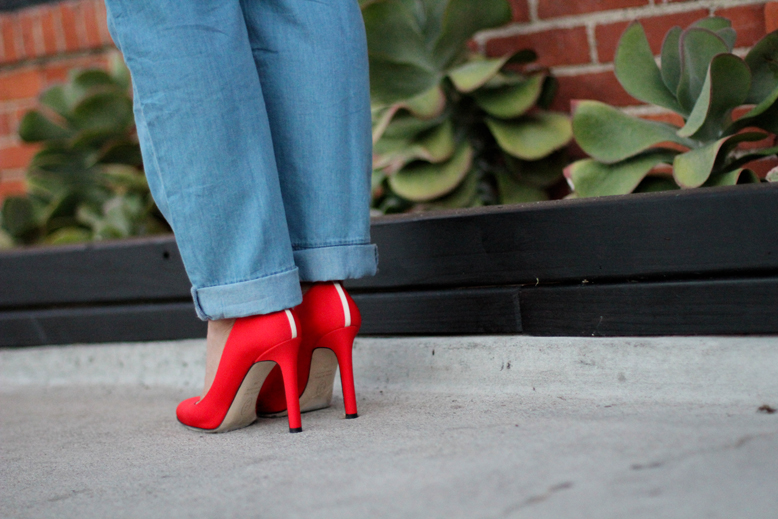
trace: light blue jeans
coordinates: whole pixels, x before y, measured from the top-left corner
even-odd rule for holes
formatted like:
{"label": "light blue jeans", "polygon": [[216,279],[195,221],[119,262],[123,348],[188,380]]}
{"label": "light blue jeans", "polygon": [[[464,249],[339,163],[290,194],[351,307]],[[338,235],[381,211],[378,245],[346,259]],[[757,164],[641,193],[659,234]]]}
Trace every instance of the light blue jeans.
{"label": "light blue jeans", "polygon": [[271,313],[301,303],[300,282],[348,279],[375,274],[378,254],[368,235],[371,159],[371,131],[366,40],[358,0],[107,0],[109,29],[132,74],[136,121],[147,177],[154,199],[172,227],[191,283],[196,310],[201,319],[217,319]]}

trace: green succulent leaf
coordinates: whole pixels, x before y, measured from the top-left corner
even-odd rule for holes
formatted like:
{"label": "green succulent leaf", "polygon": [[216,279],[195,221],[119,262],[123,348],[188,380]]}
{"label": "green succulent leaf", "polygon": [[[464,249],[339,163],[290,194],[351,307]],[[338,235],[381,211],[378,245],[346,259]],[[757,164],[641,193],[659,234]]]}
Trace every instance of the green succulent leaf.
{"label": "green succulent leaf", "polygon": [[725,131],[726,134],[734,133],[746,127],[758,127],[774,133],[778,132],[778,92],[778,84],[776,88],[761,102],[737,120],[731,123]]}
{"label": "green succulent leaf", "polygon": [[442,114],[446,106],[446,98],[442,89],[439,85],[435,85],[434,87],[402,103],[401,106],[406,109],[415,116],[424,119],[429,119],[437,117]]}
{"label": "green succulent leaf", "polygon": [[622,35],[619,42],[614,60],[615,74],[620,83],[629,94],[639,100],[661,106],[677,112],[683,112],[672,92],[666,86],[661,73],[655,62],[654,57],[642,26],[639,22],[633,22]]}
{"label": "green succulent leaf", "polygon": [[486,117],[485,122],[501,148],[515,157],[526,160],[538,160],[567,145],[572,137],[572,130],[570,120],[566,115],[552,112],[538,112],[513,120],[507,121]]}
{"label": "green succulent leaf", "polygon": [[679,46],[682,29],[677,26],[671,29],[666,35],[661,50],[661,73],[663,81],[669,91],[672,93],[676,92],[680,81],[681,65],[680,51]]}
{"label": "green succulent leaf", "polygon": [[402,0],[382,0],[371,4],[362,10],[362,14],[366,28],[369,53],[371,57],[379,57],[395,63],[414,64],[421,67],[432,69],[434,65],[429,61],[423,36],[413,14]]}
{"label": "green succulent leaf", "polygon": [[691,148],[695,143],[677,135],[678,128],[669,124],[641,119],[624,114],[619,110],[601,102],[593,101],[582,101],[577,104],[573,117],[573,132],[578,143],[585,152],[602,163],[616,163],[645,151],[663,142],[674,142]]}
{"label": "green succulent leaf", "polygon": [[69,117],[71,108],[65,92],[65,88],[61,85],[56,85],[46,90],[41,94],[39,99],[43,105],[47,106],[66,119]]}
{"label": "green succulent leaf", "polygon": [[720,137],[733,109],[742,104],[748,94],[750,87],[750,79],[749,68],[742,59],[732,54],[719,54],[711,61],[701,93],[684,127],[678,131],[678,135],[685,137],[692,137],[699,140],[708,140]]}
{"label": "green succulent leaf", "polygon": [[[746,165],[751,162],[757,160],[774,155],[778,155],[778,146],[774,146],[774,147],[752,150],[745,154],[741,155],[736,159],[725,163],[723,168],[717,166],[714,171],[714,173],[720,173],[722,170],[727,171],[739,168]],[[765,137],[765,135],[756,133],[757,134],[750,134],[754,136],[753,140],[759,140],[758,136]]]}
{"label": "green succulent leaf", "polygon": [[512,17],[511,7],[506,0],[480,0],[476,2],[469,0],[449,0],[442,17],[440,35],[435,42],[432,53],[436,64],[439,68],[447,68],[453,60],[457,58],[465,47],[467,42],[479,31],[504,25],[510,22]]}
{"label": "green succulent leaf", "polygon": [[765,178],[768,182],[778,182],[778,168],[774,168],[768,172]]}
{"label": "green succulent leaf", "polygon": [[506,164],[511,175],[521,183],[544,189],[550,187],[562,178],[564,168],[568,163],[568,159],[567,154],[563,151],[559,151],[554,153],[543,159],[534,161],[524,161],[516,158],[506,153],[504,157]]}
{"label": "green succulent leaf", "polygon": [[370,55],[370,86],[372,99],[384,104],[391,104],[411,98],[438,85],[442,76],[439,72],[432,69],[409,63],[398,63],[382,57]]}
{"label": "green succulent leaf", "polygon": [[420,133],[426,131],[439,125],[444,120],[443,118],[429,119],[420,119],[407,112],[402,112],[398,115],[396,115],[383,133],[384,137],[391,139],[413,139]]}
{"label": "green succulent leaf", "polygon": [[117,92],[100,92],[86,98],[74,108],[72,118],[74,126],[81,130],[97,130],[120,133],[126,130],[133,122],[132,102],[127,96]]}
{"label": "green succulent leaf", "polygon": [[706,29],[716,32],[715,31],[731,27],[732,25],[731,21],[726,18],[713,16],[709,17],[702,18],[693,23],[690,27],[694,27]]}
{"label": "green succulent leaf", "polygon": [[471,60],[448,71],[448,75],[457,90],[464,93],[469,93],[481,87],[494,77],[510,59],[510,54],[500,58],[482,59]]}
{"label": "green succulent leaf", "polygon": [[691,27],[703,28],[712,31],[722,38],[727,45],[730,51],[734,48],[736,37],[736,31],[731,26],[731,21],[722,17],[708,17],[699,20],[691,25]]}
{"label": "green succulent leaf", "polygon": [[694,149],[676,156],[673,165],[673,175],[677,184],[683,188],[692,188],[701,186],[707,181],[718,159],[728,154],[740,142],[763,140],[768,135],[761,133],[742,133],[735,135],[729,136],[710,143],[702,147]]}
{"label": "green succulent leaf", "polygon": [[455,144],[453,126],[450,120],[446,120],[441,124],[423,133],[412,140],[393,140],[388,139],[380,141],[376,146],[374,157],[373,167],[377,169],[385,169],[388,174],[394,173],[413,160],[424,160],[435,163],[441,162],[450,158],[455,150]]}
{"label": "green succulent leaf", "polygon": [[635,193],[643,193],[667,191],[680,189],[671,176],[665,175],[647,175],[633,191]]}
{"label": "green succulent leaf", "polygon": [[760,181],[757,175],[750,169],[739,168],[725,173],[716,174],[712,174],[703,185],[706,187],[721,186],[741,184],[759,183]]}
{"label": "green succulent leaf", "polygon": [[130,72],[123,59],[121,53],[116,52],[111,55],[109,62],[109,69],[111,78],[116,85],[125,90],[129,89],[131,85],[131,77]]}
{"label": "green succulent leaf", "polygon": [[485,89],[480,89],[473,93],[473,97],[481,108],[489,114],[497,118],[508,119],[523,115],[537,103],[543,89],[545,78],[545,74],[537,74],[518,84],[499,88]]}
{"label": "green succulent leaf", "polygon": [[692,27],[682,32],[680,39],[681,61],[681,74],[677,94],[677,100],[687,115],[693,108],[702,90],[709,66],[714,56],[730,52],[727,45],[723,39],[715,33],[705,28]]}
{"label": "green succulent leaf", "polygon": [[478,175],[472,171],[465,176],[465,177],[459,186],[447,195],[434,201],[429,203],[429,208],[434,209],[455,209],[469,207],[476,201],[478,193]]}
{"label": "green succulent leaf", "polygon": [[458,186],[470,169],[472,162],[473,151],[469,144],[461,143],[449,161],[437,164],[429,163],[420,163],[409,166],[388,177],[388,184],[395,193],[405,199],[415,202],[424,202],[433,200],[449,193]]}
{"label": "green succulent leaf", "polygon": [[34,208],[32,203],[28,197],[19,197],[15,196],[6,198],[2,207],[2,220],[3,228],[13,237],[21,237],[37,228],[38,224],[36,220]]}
{"label": "green succulent leaf", "polygon": [[520,181],[516,179],[507,172],[496,172],[495,177],[497,181],[500,200],[500,204],[511,204],[533,202],[548,200],[548,195],[544,190]]}
{"label": "green succulent leaf", "polygon": [[19,126],[19,135],[24,142],[38,142],[52,140],[66,139],[72,136],[73,132],[67,128],[55,123],[36,110],[33,110],[26,113],[22,119]]}
{"label": "green succulent leaf", "polygon": [[665,150],[653,150],[614,164],[604,164],[592,159],[587,159],[576,161],[568,167],[565,173],[576,193],[581,197],[587,197],[617,195],[631,193],[643,180],[650,171],[659,164],[671,162],[676,152]]}
{"label": "green succulent leaf", "polygon": [[129,140],[111,142],[106,149],[102,151],[98,159],[98,163],[112,164],[112,163],[129,165],[139,167],[142,165],[142,158],[139,146],[137,142],[133,142]]}
{"label": "green succulent leaf", "polygon": [[746,100],[747,103],[756,104],[760,104],[778,88],[778,31],[774,31],[767,35],[754,45],[747,55],[745,61],[748,65],[751,71],[752,77],[752,83],[750,92]]}
{"label": "green succulent leaf", "polygon": [[91,240],[92,238],[92,232],[82,227],[71,226],[60,228],[46,236],[44,242],[51,245],[60,245],[78,243]]}

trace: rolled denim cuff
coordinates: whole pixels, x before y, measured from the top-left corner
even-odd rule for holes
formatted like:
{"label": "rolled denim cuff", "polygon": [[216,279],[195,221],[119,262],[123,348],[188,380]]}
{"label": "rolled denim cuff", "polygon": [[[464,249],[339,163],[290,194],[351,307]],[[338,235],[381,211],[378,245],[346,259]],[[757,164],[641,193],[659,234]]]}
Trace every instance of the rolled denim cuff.
{"label": "rolled denim cuff", "polygon": [[282,310],[296,306],[301,303],[302,299],[297,267],[292,269],[268,276],[230,284],[199,288],[193,287],[191,291],[196,311],[199,318],[203,320],[212,320],[266,314]]}
{"label": "rolled denim cuff", "polygon": [[378,256],[376,244],[354,244],[300,249],[294,251],[294,260],[299,270],[300,281],[307,282],[352,279],[375,275],[377,270]]}

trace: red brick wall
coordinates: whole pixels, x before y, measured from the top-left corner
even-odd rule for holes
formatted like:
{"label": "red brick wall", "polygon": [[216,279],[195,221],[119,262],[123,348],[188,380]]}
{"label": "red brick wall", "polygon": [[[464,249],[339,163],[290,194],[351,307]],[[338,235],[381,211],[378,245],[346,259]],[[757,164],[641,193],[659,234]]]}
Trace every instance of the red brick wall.
{"label": "red brick wall", "polygon": [[[671,120],[676,116],[656,107],[643,106],[623,90],[615,78],[612,61],[618,41],[623,31],[632,20],[641,20],[654,51],[658,56],[665,33],[675,25],[685,27],[701,17],[716,15],[730,19],[738,34],[735,52],[742,54],[768,32],[778,29],[778,2],[743,0],[511,0],[515,23],[499,29],[483,33],[476,38],[477,48],[492,56],[532,46],[538,53],[540,65],[550,67],[559,80],[560,86],[553,109],[569,112],[571,100],[592,99],[623,107],[628,112],[648,118]],[[749,164],[762,175],[778,162],[770,158],[762,164]]]}
{"label": "red brick wall", "polygon": [[32,7],[0,14],[0,200],[10,194],[21,193],[25,190],[24,169],[35,150],[35,146],[25,145],[18,139],[16,130],[23,114],[37,104],[37,97],[41,91],[54,83],[64,81],[70,69],[107,65],[109,53],[116,52],[105,24],[106,13],[103,0],[75,0]]}
{"label": "red brick wall", "polygon": [[[479,35],[475,42],[480,49],[491,56],[532,46],[538,52],[541,64],[551,67],[561,83],[554,109],[568,111],[572,99],[598,99],[648,117],[664,117],[661,111],[645,107],[623,91],[614,76],[612,61],[617,40],[630,20],[641,19],[651,43],[657,53],[666,30],[675,25],[685,26],[701,17],[715,14],[731,18],[738,33],[737,51],[742,52],[767,32],[778,28],[778,2],[739,0],[512,0],[514,24]],[[15,135],[21,115],[36,104],[36,98],[42,89],[65,78],[70,67],[105,66],[109,52],[115,51],[106,27],[103,0],[73,0],[0,14],[0,197],[24,191],[23,169],[36,148],[21,143]]]}

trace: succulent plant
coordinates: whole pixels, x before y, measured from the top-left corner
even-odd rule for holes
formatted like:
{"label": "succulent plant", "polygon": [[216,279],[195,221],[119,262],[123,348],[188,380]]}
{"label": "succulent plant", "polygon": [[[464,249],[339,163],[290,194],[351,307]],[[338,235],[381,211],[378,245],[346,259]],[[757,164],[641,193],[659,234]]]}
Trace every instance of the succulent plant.
{"label": "succulent plant", "polygon": [[[577,142],[591,158],[575,162],[568,167],[565,173],[577,196],[584,197],[627,193],[631,192],[759,182],[755,174],[744,166],[754,160],[776,154],[778,148],[753,143],[767,139],[770,143],[778,125],[778,31],[768,34],[751,49],[744,59],[732,53],[736,37],[729,21],[723,18],[712,17],[700,20],[684,30],[676,26],[666,34],[661,51],[661,67],[656,64],[643,28],[638,22],[632,23],[621,36],[614,61],[617,79],[628,93],[637,99],[672,111],[680,115],[685,123],[681,126],[633,117],[601,102],[581,101],[574,106],[573,129]],[[672,165],[672,175],[647,175],[663,165]],[[744,115],[733,121],[733,111],[743,105],[753,105]]]}
{"label": "succulent plant", "polygon": [[41,148],[33,157],[27,171],[28,196],[6,198],[2,208],[2,230],[0,244],[7,246],[14,243],[67,243],[88,240],[114,238],[168,231],[169,229],[154,204],[143,172],[139,145],[135,131],[131,97],[129,93],[129,73],[119,58],[112,63],[111,72],[95,69],[72,72],[68,84],[51,87],[40,95],[41,107],[25,114],[19,126],[19,135],[26,142],[42,144]]}
{"label": "succulent plant", "polygon": [[375,206],[383,213],[414,209],[467,207],[487,203],[510,203],[548,199],[545,189],[561,180],[564,157],[557,151],[565,147],[573,137],[568,116],[546,110],[555,92],[555,82],[544,69],[522,74],[515,69],[536,59],[534,51],[526,50],[496,58],[488,58],[468,52],[467,43],[477,31],[502,25],[510,21],[510,6],[506,0],[483,0],[476,4],[469,0],[370,0],[363,3],[370,62],[374,152],[373,194]]}

